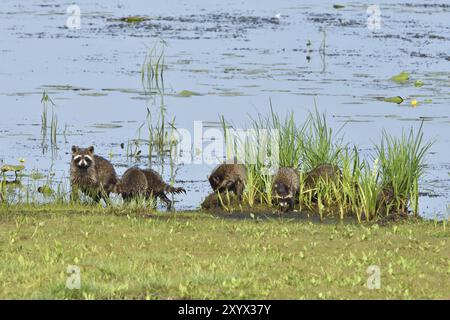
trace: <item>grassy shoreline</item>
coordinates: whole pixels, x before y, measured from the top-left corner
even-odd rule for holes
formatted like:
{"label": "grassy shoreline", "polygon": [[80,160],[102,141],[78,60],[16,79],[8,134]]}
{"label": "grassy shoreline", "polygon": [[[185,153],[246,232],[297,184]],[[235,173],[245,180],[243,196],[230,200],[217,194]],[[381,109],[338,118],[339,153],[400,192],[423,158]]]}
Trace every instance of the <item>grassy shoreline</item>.
{"label": "grassy shoreline", "polygon": [[[220,298],[229,299],[350,299],[408,299],[417,298],[450,299],[450,229],[441,223],[415,220],[381,226],[365,223],[314,223],[308,220],[284,219],[227,219],[200,212],[152,213],[119,211],[114,214],[107,210],[90,207],[41,207],[0,209],[0,298],[89,299],[216,299]],[[81,290],[70,290],[65,287],[67,265],[78,265],[81,270]],[[366,285],[368,275],[367,268],[372,265],[379,265],[381,273],[381,289],[369,290]]]}

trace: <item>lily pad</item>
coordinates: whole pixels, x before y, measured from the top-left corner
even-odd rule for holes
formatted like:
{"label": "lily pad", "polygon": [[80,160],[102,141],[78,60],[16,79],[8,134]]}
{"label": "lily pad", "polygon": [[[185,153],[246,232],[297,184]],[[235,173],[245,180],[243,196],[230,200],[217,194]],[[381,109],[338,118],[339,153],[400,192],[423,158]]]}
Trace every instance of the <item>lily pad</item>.
{"label": "lily pad", "polygon": [[179,92],[178,96],[184,97],[199,96],[202,94],[191,91],[187,90],[181,90],[183,91]]}
{"label": "lily pad", "polygon": [[405,100],[402,97],[398,96],[394,97],[387,97],[383,99],[384,102],[388,102],[393,103],[400,104]]}
{"label": "lily pad", "polygon": [[405,72],[401,72],[401,73],[390,78],[390,80],[391,80],[398,83],[404,83],[408,81],[409,79],[409,73]]}
{"label": "lily pad", "polygon": [[418,80],[416,82],[415,80],[414,86],[417,87],[422,87],[424,84],[422,81]]}
{"label": "lily pad", "polygon": [[128,23],[138,23],[150,20],[150,18],[145,16],[127,16],[129,17],[124,17],[117,19],[120,21]]}

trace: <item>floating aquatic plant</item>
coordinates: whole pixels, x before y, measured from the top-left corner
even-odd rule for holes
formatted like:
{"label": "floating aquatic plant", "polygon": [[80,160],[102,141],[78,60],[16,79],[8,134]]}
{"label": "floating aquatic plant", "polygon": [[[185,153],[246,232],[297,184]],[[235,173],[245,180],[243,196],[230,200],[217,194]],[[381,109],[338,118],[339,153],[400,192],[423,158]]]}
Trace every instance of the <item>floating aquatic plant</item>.
{"label": "floating aquatic plant", "polygon": [[383,101],[386,102],[400,104],[405,100],[402,97],[398,96],[394,97],[391,97],[383,98]]}
{"label": "floating aquatic plant", "polygon": [[183,90],[179,92],[177,96],[183,97],[200,96],[201,94],[199,93],[187,90]]}
{"label": "floating aquatic plant", "polygon": [[150,20],[150,17],[144,16],[126,16],[128,17],[123,17],[118,19],[118,21],[120,21],[128,23],[138,23]]}
{"label": "floating aquatic plant", "polygon": [[406,83],[409,79],[409,73],[405,72],[401,72],[401,73],[390,78],[390,80],[391,80],[398,83]]}

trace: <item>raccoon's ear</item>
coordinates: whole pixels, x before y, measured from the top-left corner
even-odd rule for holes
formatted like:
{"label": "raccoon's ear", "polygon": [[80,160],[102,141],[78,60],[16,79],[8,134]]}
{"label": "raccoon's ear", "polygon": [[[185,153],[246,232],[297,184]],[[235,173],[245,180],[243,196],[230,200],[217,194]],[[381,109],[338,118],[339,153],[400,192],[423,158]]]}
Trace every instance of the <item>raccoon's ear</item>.
{"label": "raccoon's ear", "polygon": [[79,148],[77,147],[79,146],[73,145],[71,149],[72,151],[72,153],[74,153],[78,152]]}
{"label": "raccoon's ear", "polygon": [[88,147],[87,149],[90,153],[94,153],[94,147],[92,146]]}

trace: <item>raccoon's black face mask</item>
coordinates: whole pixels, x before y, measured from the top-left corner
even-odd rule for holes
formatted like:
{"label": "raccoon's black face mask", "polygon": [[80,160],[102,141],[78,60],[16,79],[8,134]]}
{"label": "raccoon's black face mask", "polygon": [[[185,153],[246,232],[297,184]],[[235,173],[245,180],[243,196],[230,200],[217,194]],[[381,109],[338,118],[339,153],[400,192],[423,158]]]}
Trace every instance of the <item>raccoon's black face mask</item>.
{"label": "raccoon's black face mask", "polygon": [[80,148],[76,146],[72,146],[72,162],[80,169],[87,169],[93,165],[94,161],[94,147],[84,148]]}
{"label": "raccoon's black face mask", "polygon": [[292,197],[291,193],[288,187],[283,183],[275,183],[275,185],[273,187],[273,197],[279,200],[285,200],[288,198]]}
{"label": "raccoon's black face mask", "polygon": [[210,183],[210,184],[214,190],[218,187],[220,182],[220,178],[217,176],[212,176],[208,177],[208,179]]}
{"label": "raccoon's black face mask", "polygon": [[283,198],[288,197],[290,192],[289,191],[288,187],[283,183],[276,183],[274,186],[274,195],[279,198]]}
{"label": "raccoon's black face mask", "polygon": [[288,187],[283,183],[276,183],[273,188],[273,196],[279,205],[284,206],[288,205],[287,204],[287,200],[292,197],[292,196]]}

